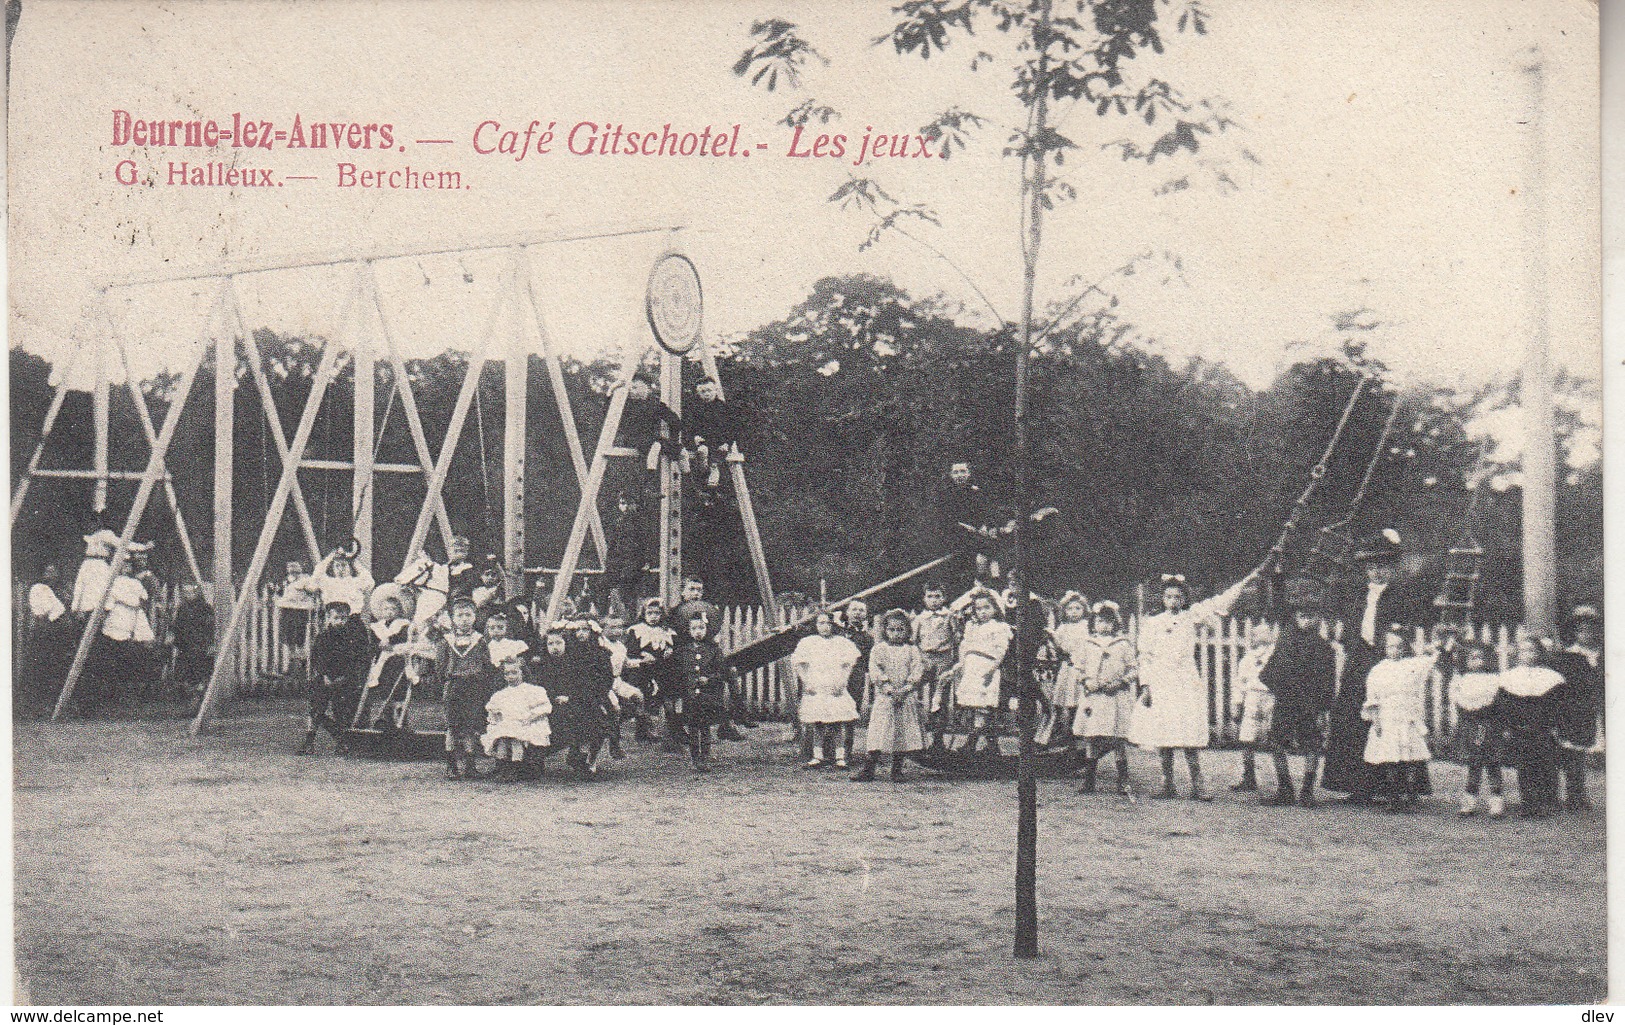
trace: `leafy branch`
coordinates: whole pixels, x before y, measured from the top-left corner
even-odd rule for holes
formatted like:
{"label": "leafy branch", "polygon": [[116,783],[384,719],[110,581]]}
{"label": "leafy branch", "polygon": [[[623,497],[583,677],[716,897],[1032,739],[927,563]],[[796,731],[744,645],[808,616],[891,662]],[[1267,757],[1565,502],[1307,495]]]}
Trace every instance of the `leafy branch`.
{"label": "leafy branch", "polygon": [[997,307],[964,268],[935,245],[903,226],[910,219],[940,227],[940,220],[935,211],[921,204],[905,205],[887,193],[874,179],[850,177],[828,198],[828,202],[840,204],[841,208],[866,212],[877,219],[858,250],[865,251],[877,245],[887,233],[896,233],[931,253],[951,268],[972,290],[1000,325],[1007,323]]}
{"label": "leafy branch", "polygon": [[798,88],[807,62],[813,58],[826,66],[830,63],[819,51],[797,33],[795,24],[781,19],[770,19],[753,23],[750,34],[758,40],[745,50],[731,68],[736,77],[749,77],[751,85],[763,85],[770,92],[776,89],[781,76],[791,88]]}
{"label": "leafy branch", "polygon": [[778,123],[787,127],[794,128],[802,127],[816,120],[820,124],[827,124],[840,117],[839,113],[832,107],[817,103],[813,98],[808,98],[789,111]]}

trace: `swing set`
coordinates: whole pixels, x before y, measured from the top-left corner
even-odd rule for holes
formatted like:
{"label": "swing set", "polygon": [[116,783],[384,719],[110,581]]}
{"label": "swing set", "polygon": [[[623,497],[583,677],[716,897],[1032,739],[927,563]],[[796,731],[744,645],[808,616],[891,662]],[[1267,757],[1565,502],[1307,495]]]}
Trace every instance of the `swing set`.
{"label": "swing set", "polygon": [[[63,374],[44,419],[39,442],[11,500],[14,523],[36,477],[95,480],[98,512],[105,509],[109,481],[138,480],[137,490],[111,559],[112,575],[121,573],[154,489],[162,485],[193,575],[204,582],[165,461],[204,356],[215,351],[213,599],[218,655],[190,729],[196,735],[215,714],[234,686],[236,650],[243,642],[249,611],[290,504],[313,564],[322,550],[299,475],[300,469],[350,473],[352,535],[359,543],[358,566],[371,572],[375,480],[378,473],[420,474],[426,482],[404,562],[416,562],[433,527],[449,551],[453,534],[443,492],[471,406],[480,432],[481,487],[487,517],[494,518],[478,382],[488,360],[505,361],[501,508],[503,566],[511,594],[521,590],[527,573],[552,576],[544,622],[555,621],[578,576],[603,571],[610,550],[597,503],[611,461],[643,458],[637,449],[615,445],[632,378],[651,350],[659,354],[661,400],[681,415],[683,362],[696,354],[707,376],[717,379],[714,354],[702,343],[703,309],[699,275],[692,261],[676,249],[680,227],[634,227],[563,236],[524,235],[453,246],[408,247],[225,266],[112,282],[99,291],[97,355],[109,348],[120,355],[149,450],[145,471],[117,471],[107,467],[108,380],[103,359],[96,362],[96,453],[92,468],[42,468],[42,459],[70,385]],[[555,341],[548,331],[529,253],[536,247],[651,238],[666,243],[653,265],[641,309],[629,310],[607,412],[590,456],[582,444]],[[432,449],[374,268],[393,261],[493,253],[507,254],[489,319],[472,352],[444,434]],[[310,391],[290,438],[276,407],[262,354],[244,319],[240,281],[248,276],[311,268],[339,268],[349,279],[335,324],[340,339],[323,344]],[[155,430],[111,313],[112,295],[121,290],[185,281],[208,283],[215,294],[200,337],[184,351],[180,376],[161,427]],[[528,365],[534,351],[545,366],[580,497],[557,568],[527,566],[524,506]],[[243,576],[233,573],[234,373],[240,345],[263,410],[265,431],[282,466],[276,487],[256,520],[259,535]],[[681,590],[684,468],[676,453],[664,445],[660,461],[660,595],[673,604]],[[339,373],[341,348],[349,350],[355,382],[351,459],[315,459],[308,454],[326,392]],[[758,589],[773,627],[779,626],[772,585],[740,453],[726,461]],[[68,708],[106,614],[100,602],[86,623],[52,717],[59,720]],[[381,463],[376,457],[397,401],[411,438],[415,462]],[[382,425],[375,422],[376,363],[386,359],[393,376]],[[590,538],[598,569],[581,565]]]}

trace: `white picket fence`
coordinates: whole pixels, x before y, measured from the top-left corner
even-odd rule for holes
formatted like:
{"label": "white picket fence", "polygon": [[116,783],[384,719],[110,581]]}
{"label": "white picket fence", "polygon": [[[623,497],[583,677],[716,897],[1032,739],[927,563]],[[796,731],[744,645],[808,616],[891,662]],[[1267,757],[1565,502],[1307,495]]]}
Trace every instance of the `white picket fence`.
{"label": "white picket fence", "polygon": [[[1221,621],[1219,630],[1209,632],[1198,641],[1195,654],[1199,673],[1208,684],[1210,699],[1210,730],[1215,742],[1222,738],[1235,687],[1235,668],[1246,652],[1248,632],[1258,625],[1258,620],[1237,617]],[[1432,736],[1446,739],[1455,732],[1457,711],[1449,698],[1449,680],[1436,672],[1429,675],[1424,697],[1427,719]],[[1495,654],[1497,669],[1505,669],[1515,662],[1518,626],[1481,624],[1475,628],[1475,639],[1491,648]],[[1412,639],[1413,649],[1420,651],[1427,638],[1426,631],[1418,626]],[[1597,751],[1602,749],[1602,726],[1599,718]],[[1343,661],[1339,658],[1338,667],[1340,672]]]}

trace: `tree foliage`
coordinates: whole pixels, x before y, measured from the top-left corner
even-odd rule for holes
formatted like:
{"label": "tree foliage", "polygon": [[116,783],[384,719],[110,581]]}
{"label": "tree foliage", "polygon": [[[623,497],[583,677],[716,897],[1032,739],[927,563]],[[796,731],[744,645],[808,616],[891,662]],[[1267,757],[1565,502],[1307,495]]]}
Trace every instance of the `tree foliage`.
{"label": "tree foliage", "polygon": [[[940,553],[931,498],[952,458],[973,461],[996,499],[1011,502],[1013,332],[966,326],[962,309],[940,297],[917,299],[880,277],[846,276],[822,279],[781,318],[732,340],[722,354],[725,384],[744,414],[748,474],[776,582],[781,589],[816,594],[822,577],[834,595],[860,588]],[[1392,378],[1361,344],[1378,323],[1367,310],[1344,313],[1345,348],[1334,356],[1307,355],[1263,391],[1251,390],[1213,363],[1169,364],[1114,307],[1104,303],[1087,317],[1054,307],[1032,361],[1033,461],[1041,502],[1061,509],[1059,532],[1038,553],[1035,584],[1052,595],[1067,587],[1131,602],[1135,585],[1162,571],[1182,571],[1203,587],[1219,586],[1256,563],[1277,533],[1360,373]],[[1405,409],[1356,528],[1361,535],[1391,523],[1435,561],[1469,523],[1488,553],[1481,609],[1491,619],[1518,617],[1519,499],[1514,464],[1474,502],[1464,486],[1483,450],[1475,420],[1517,399],[1505,391],[1404,393],[1384,383],[1361,399],[1306,522],[1305,542],[1319,525],[1342,518],[1394,399],[1403,397]],[[531,364],[526,491],[530,562],[551,565],[563,545],[579,494],[545,370],[538,359]],[[471,413],[446,487],[451,519],[484,551],[500,545],[501,366],[492,363],[480,381],[487,477],[481,485],[480,414]],[[13,532],[18,571],[27,576],[48,558],[76,566],[91,512],[88,483],[40,480]],[[1601,473],[1593,460],[1575,465],[1559,485],[1560,585],[1565,600],[1594,598],[1601,590]],[[280,467],[244,365],[236,389],[236,567],[242,572]],[[201,370],[169,460],[199,554],[208,559],[212,495],[213,364]],[[730,505],[695,506],[688,525],[688,558],[726,599],[752,601],[755,587]],[[11,349],[12,476],[25,469],[50,397],[49,368],[38,356]],[[291,431],[310,388],[319,345],[258,331],[283,424]],[[418,477],[379,474],[376,567],[386,574],[398,565],[423,493]],[[460,354],[408,362],[432,447],[437,450],[468,363]],[[324,546],[349,535],[350,481],[346,474],[308,470],[301,475]],[[585,446],[597,437],[612,366],[568,363],[565,377]],[[313,458],[348,458],[353,390],[347,373],[335,380],[311,441]],[[70,393],[43,466],[90,466],[89,395]],[[115,389],[111,463],[116,468],[141,468],[146,454],[129,400]],[[175,577],[184,573],[169,515],[156,495],[141,536],[157,538],[160,569]],[[393,403],[378,451],[383,462],[416,461],[398,403]],[[272,564],[304,553],[291,513],[277,540]],[[1560,438],[1570,446],[1591,427],[1575,415],[1559,416]],[[640,483],[620,466],[603,493],[606,516],[617,491]],[[112,485],[112,514],[127,511],[134,485]],[[379,367],[377,417],[384,421],[390,370]],[[166,409],[161,387],[148,383],[156,418]],[[1166,265],[1147,253],[1138,267]]]}

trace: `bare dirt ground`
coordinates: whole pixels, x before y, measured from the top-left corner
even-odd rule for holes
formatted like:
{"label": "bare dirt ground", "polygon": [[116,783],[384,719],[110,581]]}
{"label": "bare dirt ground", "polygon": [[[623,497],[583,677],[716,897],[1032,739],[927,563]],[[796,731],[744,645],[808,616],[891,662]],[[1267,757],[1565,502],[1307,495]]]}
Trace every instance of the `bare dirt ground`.
{"label": "bare dirt ground", "polygon": [[[1219,800],[1210,805],[1080,796],[1071,782],[1040,782],[1040,960],[1012,959],[1014,783],[940,781],[913,769],[909,783],[858,786],[839,774],[800,771],[785,726],[763,726],[748,744],[721,744],[719,771],[695,778],[681,757],[638,746],[594,783],[550,776],[540,784],[446,783],[437,764],[332,757],[294,758],[297,706],[245,705],[211,735],[191,739],[181,721],[22,723],[15,728],[15,916],[20,1000],[70,1004],[323,1003],[1575,1003],[1601,1000],[1605,984],[1605,848],[1602,815],[1542,822],[1459,820],[1447,802],[1462,782],[1459,766],[1435,764],[1439,796],[1408,818],[1331,805],[1315,811],[1264,808],[1225,789],[1238,775],[1236,754],[1210,753],[1206,763]],[[1136,753],[1133,767],[1143,789],[1155,773],[1150,755]]]}

